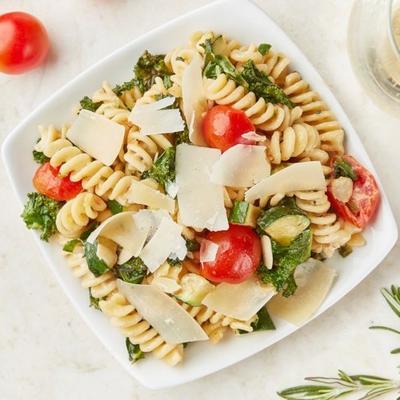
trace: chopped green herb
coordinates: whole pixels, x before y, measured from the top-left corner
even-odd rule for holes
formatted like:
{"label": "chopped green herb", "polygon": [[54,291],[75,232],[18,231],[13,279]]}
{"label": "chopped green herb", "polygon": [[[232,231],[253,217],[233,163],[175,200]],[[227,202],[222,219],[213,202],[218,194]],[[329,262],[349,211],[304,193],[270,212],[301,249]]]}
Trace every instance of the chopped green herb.
{"label": "chopped green herb", "polygon": [[140,350],[140,345],[131,343],[131,341],[127,337],[125,343],[126,344],[126,348],[129,356],[129,359],[132,364],[145,357],[144,353]]}
{"label": "chopped green herb", "polygon": [[96,221],[92,221],[87,227],[87,229],[80,235],[79,239],[84,242],[86,241],[89,236],[99,225],[100,224]]}
{"label": "chopped green herb", "polygon": [[133,284],[138,284],[142,283],[142,282],[145,277],[147,273],[147,269],[143,262],[140,258],[136,257],[132,257],[130,260],[123,264],[117,265],[114,269],[116,276],[126,282]]}
{"label": "chopped green herb", "polygon": [[354,182],[358,178],[357,174],[353,169],[350,163],[342,159],[339,158],[335,160],[334,165],[334,177],[336,178],[343,177],[347,177],[353,180]]}
{"label": "chopped green herb", "polygon": [[233,207],[233,208],[229,216],[229,221],[233,223],[242,224],[245,222],[249,207],[249,203],[245,201],[235,201]]}
{"label": "chopped green herb", "polygon": [[38,163],[39,164],[43,164],[49,161],[50,159],[42,152],[38,152],[40,151],[33,150],[33,153],[32,151],[34,161]]}
{"label": "chopped green herb", "polygon": [[63,251],[72,253],[77,245],[81,243],[82,243],[80,239],[73,239],[69,241],[63,246]]}
{"label": "chopped green herb", "polygon": [[271,47],[271,45],[266,43],[263,43],[258,46],[258,50],[260,54],[264,55],[268,53]]}
{"label": "chopped green herb", "polygon": [[85,96],[80,102],[82,109],[85,109],[94,112],[99,108],[102,103],[103,102],[94,102],[87,96]]}
{"label": "chopped green herb", "polygon": [[182,264],[182,260],[180,260],[177,258],[168,258],[167,260],[168,264],[170,264],[172,266],[181,266]]}
{"label": "chopped green herb", "polygon": [[172,75],[171,74],[164,61],[165,55],[161,54],[153,55],[146,50],[138,60],[138,61],[134,68],[135,78],[140,82],[144,92],[145,91],[148,90],[153,84],[155,82],[155,78],[159,77],[163,79],[166,76]]}
{"label": "chopped green herb", "polygon": [[97,242],[93,243],[86,242],[84,248],[84,253],[87,263],[89,270],[93,273],[95,277],[99,277],[109,270],[108,266],[107,266],[106,262],[97,256]]}
{"label": "chopped green herb", "polygon": [[297,286],[294,277],[294,273],[297,266],[305,261],[310,257],[311,253],[312,234],[310,228],[307,228],[288,246],[281,245],[273,240],[271,240],[274,265],[272,269],[267,269],[262,263],[258,270],[259,278],[265,283],[271,283],[283,296],[288,297],[296,291]]}
{"label": "chopped green herb", "polygon": [[27,194],[28,199],[24,206],[23,212],[21,215],[26,225],[30,229],[34,229],[40,231],[40,238],[46,242],[57,230],[56,227],[56,216],[63,203],[49,198],[47,196],[34,192]]}
{"label": "chopped green herb", "polygon": [[167,185],[171,183],[175,180],[175,155],[176,151],[174,147],[170,147],[164,151],[161,155],[153,164],[151,168],[147,172],[144,176],[149,177],[155,180],[162,185],[166,189]]}
{"label": "chopped green herb", "polygon": [[123,206],[117,201],[115,200],[108,200],[107,203],[107,205],[113,215],[123,212],[124,210]]}
{"label": "chopped green herb", "polygon": [[176,140],[176,145],[178,145],[182,143],[191,143],[189,136],[189,130],[186,124],[185,123],[185,127],[183,131],[175,134]]}
{"label": "chopped green herb", "polygon": [[341,246],[338,251],[339,253],[343,258],[346,257],[351,254],[353,250],[351,246],[347,244]]}
{"label": "chopped green herb", "polygon": [[194,252],[199,251],[200,247],[200,243],[195,239],[186,239],[186,247],[189,252]]}
{"label": "chopped green herb", "polygon": [[124,82],[120,85],[117,84],[112,90],[117,96],[121,96],[125,91],[131,90],[136,86],[138,86],[140,90],[140,82],[136,79],[134,78],[129,81]]}
{"label": "chopped green herb", "polygon": [[267,102],[275,104],[279,103],[288,106],[289,108],[293,108],[293,104],[283,90],[278,86],[270,81],[267,74],[257,69],[257,68],[252,60],[248,60],[243,66],[243,70],[241,74],[242,78],[247,82],[247,87],[249,91],[253,92],[259,98],[263,98]]}
{"label": "chopped green herb", "polygon": [[172,85],[172,81],[169,75],[165,75],[163,78],[163,82],[165,89],[167,89],[171,88],[173,84]]}
{"label": "chopped green herb", "polygon": [[101,310],[99,306],[99,301],[103,299],[104,298],[97,298],[93,297],[92,292],[91,294],[91,290],[89,287],[89,307],[92,307],[97,310]]}

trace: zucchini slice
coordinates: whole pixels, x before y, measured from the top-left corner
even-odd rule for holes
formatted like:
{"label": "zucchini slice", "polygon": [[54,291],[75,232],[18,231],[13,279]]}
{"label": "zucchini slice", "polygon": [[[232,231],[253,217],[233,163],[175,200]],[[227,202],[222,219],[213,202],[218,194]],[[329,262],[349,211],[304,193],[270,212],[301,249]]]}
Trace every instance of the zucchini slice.
{"label": "zucchini slice", "polygon": [[282,245],[288,245],[301,233],[310,225],[310,220],[306,216],[300,215],[288,215],[280,218],[275,221],[265,229],[265,232],[274,240]]}
{"label": "zucchini slice", "polygon": [[256,227],[257,219],[261,211],[260,208],[253,205],[245,201],[235,201],[231,212],[229,217],[229,221],[234,224],[247,225],[245,226]]}
{"label": "zucchini slice", "polygon": [[179,283],[181,287],[180,292],[175,293],[175,297],[179,300],[192,306],[200,306],[204,297],[215,287],[210,282],[201,276],[194,273],[188,273],[182,277]]}

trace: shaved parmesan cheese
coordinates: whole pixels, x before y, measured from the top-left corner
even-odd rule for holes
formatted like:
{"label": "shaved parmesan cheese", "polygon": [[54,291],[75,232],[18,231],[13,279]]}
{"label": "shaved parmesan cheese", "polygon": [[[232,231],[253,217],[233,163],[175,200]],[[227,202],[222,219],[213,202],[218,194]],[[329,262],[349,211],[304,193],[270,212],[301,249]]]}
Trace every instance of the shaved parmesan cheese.
{"label": "shaved parmesan cheese", "polygon": [[237,187],[249,187],[254,185],[270,175],[270,165],[266,157],[265,146],[237,144],[223,153],[218,161],[213,165],[211,176],[211,180],[216,183],[226,186]]}
{"label": "shaved parmesan cheese", "polygon": [[117,285],[119,290],[137,310],[142,317],[153,327],[168,344],[175,344],[207,340],[208,336],[202,329],[192,316],[186,311],[174,300],[154,285],[131,284],[118,280]]}
{"label": "shaved parmesan cheese", "polygon": [[204,239],[201,240],[200,249],[200,261],[201,263],[206,262],[211,262],[215,260],[218,251],[219,245],[211,241]]}
{"label": "shaved parmesan cheese", "polygon": [[153,209],[162,209],[167,210],[170,214],[174,213],[175,209],[175,200],[168,196],[162,193],[158,190],[148,186],[142,182],[138,181],[139,182],[133,182],[131,186],[127,195],[127,199],[129,203],[134,204],[138,204],[145,205]]}
{"label": "shaved parmesan cheese", "polygon": [[181,289],[181,287],[174,279],[160,276],[161,277],[155,277],[151,282],[151,284],[156,286],[161,290],[166,293],[172,294],[176,292]]}
{"label": "shaved parmesan cheese", "polygon": [[257,280],[252,278],[238,284],[221,283],[210,293],[205,297],[202,303],[212,310],[223,314],[229,317],[244,321],[246,321],[255,315],[271,298],[276,293],[273,287],[269,285],[263,285]]}
{"label": "shaved parmesan cheese", "polygon": [[295,325],[300,325],[310,318],[320,306],[329,292],[336,276],[335,270],[316,260],[312,260],[312,262],[308,262],[297,267],[295,275],[295,279],[298,287],[294,295],[287,298],[280,295],[273,298],[268,304],[268,309],[272,314],[289,322]]}
{"label": "shaved parmesan cheese", "polygon": [[120,253],[118,262],[121,264],[127,261],[133,256],[137,257],[142,249],[149,233],[151,225],[151,222],[149,218],[145,219],[141,218],[136,212],[122,212],[107,219],[101,223],[99,227],[90,234],[87,240],[90,243],[94,243],[99,236],[107,238],[118,244],[122,249]]}
{"label": "shaved parmesan cheese", "polygon": [[176,182],[172,182],[168,181],[165,188],[167,193],[171,198],[175,199],[178,192],[178,184],[177,186]]}
{"label": "shaved parmesan cheese", "polygon": [[152,237],[142,250],[139,256],[151,272],[153,272],[163,264],[171,254],[178,255],[178,258],[182,260],[186,255],[186,243],[181,235],[182,227],[174,222],[170,217],[163,217],[156,231]]}
{"label": "shaved parmesan cheese", "polygon": [[207,101],[203,84],[202,70],[203,64],[202,57],[196,53],[192,59],[191,63],[184,70],[182,78],[182,89],[183,111],[187,124],[189,127],[189,137],[192,143],[202,146],[207,145],[201,131],[202,114],[207,111]]}
{"label": "shaved parmesan cheese", "polygon": [[105,165],[110,166],[115,160],[118,155],[123,144],[125,131],[125,127],[103,116],[87,110],[82,109],[70,128],[67,132],[66,137],[74,144],[82,150],[97,160],[101,161]]}
{"label": "shaved parmesan cheese", "polygon": [[228,222],[224,202],[223,186],[215,183],[211,182],[210,177],[211,169],[215,162],[219,159],[220,151],[216,149],[194,146],[186,144],[181,144],[177,146],[176,155],[176,181],[178,188],[179,219],[183,225],[192,227],[198,229],[208,229],[212,231],[228,230]]}
{"label": "shaved parmesan cheese", "polygon": [[163,109],[172,105],[175,101],[175,97],[171,96],[166,97],[152,103],[144,104],[136,103],[131,112],[131,115],[139,114],[139,113],[151,111],[155,111]]}
{"label": "shaved parmesan cheese", "polygon": [[305,190],[326,190],[326,183],[321,163],[318,161],[310,161],[293,164],[283,169],[264,179],[248,190],[245,194],[245,201],[252,202],[263,197],[274,195],[278,193],[285,194],[291,192]]}
{"label": "shaved parmesan cheese", "polygon": [[247,132],[241,135],[242,138],[249,140],[259,142],[263,142],[267,140],[266,136],[257,134],[256,132],[252,131],[248,132]]}
{"label": "shaved parmesan cheese", "polygon": [[273,265],[273,257],[271,241],[268,235],[263,235],[261,238],[262,251],[264,264],[269,269],[271,269]]}

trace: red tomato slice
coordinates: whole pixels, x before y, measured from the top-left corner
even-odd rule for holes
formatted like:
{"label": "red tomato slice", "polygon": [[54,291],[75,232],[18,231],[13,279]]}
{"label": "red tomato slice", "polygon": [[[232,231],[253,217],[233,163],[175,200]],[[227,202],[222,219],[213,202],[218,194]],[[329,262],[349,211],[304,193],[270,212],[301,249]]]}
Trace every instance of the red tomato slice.
{"label": "red tomato slice", "polygon": [[38,168],[33,178],[33,184],[37,191],[57,201],[65,201],[73,198],[82,191],[82,186],[80,181],[76,182],[72,182],[69,177],[60,177],[58,174],[60,169],[52,167],[49,162],[47,162]]}
{"label": "red tomato slice", "polygon": [[328,186],[328,197],[337,214],[350,223],[362,229],[372,220],[376,213],[380,202],[380,193],[374,176],[356,160],[351,155],[344,155],[342,158],[349,163],[357,175],[357,179],[353,181],[353,191],[350,200],[346,203],[339,200],[333,195],[331,182]]}
{"label": "red tomato slice", "polygon": [[0,71],[10,74],[19,74],[35,68],[41,64],[47,56],[49,48],[49,41],[47,32],[44,26],[38,19],[31,15],[23,12],[13,12],[0,15]]}
{"label": "red tomato slice", "polygon": [[261,260],[261,245],[260,240],[256,233],[250,227],[239,225],[230,225],[228,231],[210,232],[205,235],[205,238],[219,245],[215,261],[202,263],[201,268],[203,276],[213,282],[218,282],[239,283],[249,278],[257,269]]}
{"label": "red tomato slice", "polygon": [[254,126],[244,112],[228,106],[218,105],[210,109],[204,117],[202,129],[205,140],[208,146],[220,149],[222,152],[237,144],[255,144],[255,142],[244,138],[240,135],[255,130]]}

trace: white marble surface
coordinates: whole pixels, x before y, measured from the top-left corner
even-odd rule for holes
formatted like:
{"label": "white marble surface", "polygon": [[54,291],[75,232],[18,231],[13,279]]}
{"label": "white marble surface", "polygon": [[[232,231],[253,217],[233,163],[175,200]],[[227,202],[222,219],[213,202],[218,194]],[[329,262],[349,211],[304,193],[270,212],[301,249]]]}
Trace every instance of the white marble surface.
{"label": "white marble surface", "polygon": [[[0,173],[1,222],[0,229],[0,398],[6,400],[29,399],[76,400],[117,398],[121,400],[136,399],[150,400],[167,399],[277,399],[275,392],[287,386],[301,383],[304,376],[334,374],[338,367],[352,373],[373,373],[396,377],[399,358],[388,354],[398,339],[389,334],[370,331],[366,328],[373,322],[399,324],[388,309],[379,293],[379,288],[399,282],[397,258],[400,254],[400,246],[396,247],[378,269],[334,307],[317,320],[276,345],[241,363],[204,379],[169,390],[151,391],[144,388],[128,376],[97,340],[78,316],[56,283],[18,217],[21,211],[15,200],[2,167]],[[51,59],[43,68],[22,76],[0,76],[0,135],[2,140],[21,119],[55,90],[93,63],[133,38],[181,14],[205,4],[208,0],[73,0],[54,2],[50,0],[3,0],[0,4],[0,14],[10,10],[24,10],[36,15],[47,25],[53,44]],[[400,147],[400,122],[376,108],[359,85],[350,67],[346,45],[346,33],[351,4],[350,0],[257,0],[258,4],[274,18],[307,55],[337,96],[359,133],[382,179],[397,218],[400,217],[400,191],[398,174]]]}

